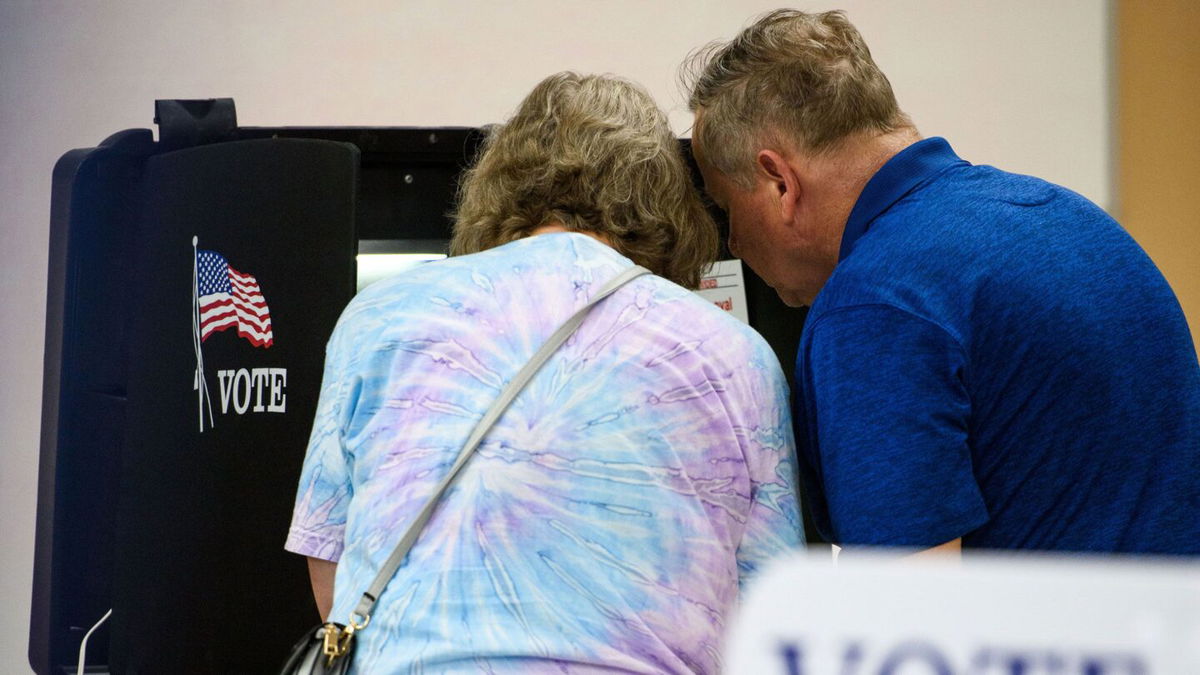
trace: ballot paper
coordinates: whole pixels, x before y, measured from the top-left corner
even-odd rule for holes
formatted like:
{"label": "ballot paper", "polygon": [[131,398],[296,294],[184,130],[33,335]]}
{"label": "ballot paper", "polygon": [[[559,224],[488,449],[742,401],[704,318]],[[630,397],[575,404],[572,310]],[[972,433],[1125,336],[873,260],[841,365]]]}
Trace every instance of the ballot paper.
{"label": "ballot paper", "polygon": [[702,277],[700,287],[696,292],[702,297],[744,322],[749,323],[746,299],[744,276],[740,260],[732,259],[716,262]]}

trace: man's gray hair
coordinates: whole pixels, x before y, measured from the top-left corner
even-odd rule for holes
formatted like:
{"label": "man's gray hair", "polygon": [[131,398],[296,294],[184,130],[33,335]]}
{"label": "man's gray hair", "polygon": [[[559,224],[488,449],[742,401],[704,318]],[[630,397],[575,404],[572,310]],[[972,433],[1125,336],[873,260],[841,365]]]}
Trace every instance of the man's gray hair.
{"label": "man's gray hair", "polygon": [[899,108],[888,80],[876,65],[862,36],[841,11],[811,14],[793,10],[777,10],[763,15],[728,43],[715,42],[690,55],[680,73],[689,92],[689,108],[702,113],[694,135],[709,163],[742,187],[749,189],[756,144],[787,142],[804,151],[819,154],[835,148],[841,140],[860,132],[889,132],[912,124]]}
{"label": "man's gray hair", "polygon": [[556,222],[573,231],[598,234],[634,262],[685,287],[697,288],[703,270],[713,262],[719,250],[718,232],[695,187],[677,139],[660,109],[645,90],[621,78],[564,72],[550,76],[537,85],[506,124],[495,126],[484,142],[476,162],[461,180],[450,254],[474,253],[527,236],[538,227]]}

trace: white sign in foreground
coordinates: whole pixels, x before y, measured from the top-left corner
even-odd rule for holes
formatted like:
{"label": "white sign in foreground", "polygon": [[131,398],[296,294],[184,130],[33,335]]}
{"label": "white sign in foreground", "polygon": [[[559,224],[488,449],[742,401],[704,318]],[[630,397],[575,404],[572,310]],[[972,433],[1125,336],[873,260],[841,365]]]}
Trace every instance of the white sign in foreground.
{"label": "white sign in foreground", "polygon": [[1112,558],[969,557],[960,564],[852,557],[845,552],[836,567],[825,556],[799,556],[779,561],[752,585],[726,642],[725,674],[743,675],[1200,675],[1200,564]]}
{"label": "white sign in foreground", "polygon": [[740,259],[718,261],[706,271],[701,280],[700,288],[695,291],[700,296],[744,322],[749,323],[744,276]]}

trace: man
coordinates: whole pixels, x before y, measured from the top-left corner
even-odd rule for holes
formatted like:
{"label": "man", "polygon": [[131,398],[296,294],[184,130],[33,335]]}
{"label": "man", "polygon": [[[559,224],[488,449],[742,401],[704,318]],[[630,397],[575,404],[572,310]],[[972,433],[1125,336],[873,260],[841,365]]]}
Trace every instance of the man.
{"label": "man", "polygon": [[690,104],[696,115],[693,145],[710,196],[730,217],[729,249],[753,268],[791,306],[811,305],[797,355],[795,409],[801,464],[818,529],[835,544],[957,549],[961,547],[1200,554],[1200,368],[1184,316],[1165,280],[1137,244],[1097,206],[1059,186],[958,159],[944,138],[923,138],[900,108],[859,33],[840,11],[817,14],[780,10],[764,16],[729,43],[713,45],[696,56]]}

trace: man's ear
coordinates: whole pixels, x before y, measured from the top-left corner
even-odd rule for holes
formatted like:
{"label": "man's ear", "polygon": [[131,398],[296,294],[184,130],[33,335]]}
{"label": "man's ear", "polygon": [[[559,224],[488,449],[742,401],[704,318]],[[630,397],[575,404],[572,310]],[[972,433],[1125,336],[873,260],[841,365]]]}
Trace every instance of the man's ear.
{"label": "man's ear", "polygon": [[769,182],[778,200],[781,218],[789,222],[794,218],[799,202],[801,190],[799,176],[794,167],[790,164],[777,151],[765,149],[759,151],[756,156],[757,170],[761,177]]}

